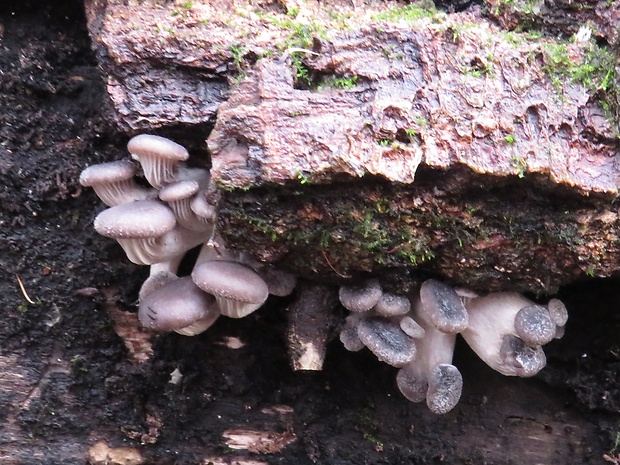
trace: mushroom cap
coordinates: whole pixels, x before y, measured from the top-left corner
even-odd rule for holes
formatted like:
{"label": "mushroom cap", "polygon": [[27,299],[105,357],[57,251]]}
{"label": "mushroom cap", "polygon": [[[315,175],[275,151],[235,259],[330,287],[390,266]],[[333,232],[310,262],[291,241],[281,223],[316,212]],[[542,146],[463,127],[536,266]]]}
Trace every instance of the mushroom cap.
{"label": "mushroom cap", "polygon": [[191,180],[182,180],[163,187],[159,192],[159,199],[166,202],[174,202],[190,198],[199,191],[199,186],[198,182]]}
{"label": "mushroom cap", "polygon": [[267,284],[254,270],[239,262],[223,260],[210,260],[197,265],[192,272],[192,277],[195,283],[204,291],[215,296],[223,314],[233,317],[240,318],[254,311],[265,302],[269,294]]}
{"label": "mushroom cap", "polygon": [[118,205],[102,211],[95,219],[94,224],[95,230],[100,234],[107,237],[118,239],[125,239],[158,237],[173,229],[176,223],[174,213],[166,206],[158,201],[150,200],[139,200],[132,202]]}
{"label": "mushroom cap", "polygon": [[392,316],[403,315],[409,312],[411,308],[411,303],[407,297],[388,293],[383,293],[373,309],[378,313],[385,316]]}
{"label": "mushroom cap", "polygon": [[501,360],[501,364],[496,366],[490,366],[495,370],[507,376],[530,377],[536,375],[546,364],[546,358],[541,346],[531,347],[525,344],[520,338],[510,335],[506,335],[503,340],[499,355]]}
{"label": "mushroom cap", "polygon": [[213,205],[209,204],[207,200],[204,195],[197,195],[191,202],[190,207],[193,212],[199,217],[204,219],[204,221],[215,222],[217,217],[217,213],[216,209]]}
{"label": "mushroom cap", "polygon": [[350,311],[355,312],[364,312],[373,308],[379,300],[382,294],[382,289],[378,280],[374,279],[370,279],[360,284],[341,286],[339,290],[339,298],[342,305]]}
{"label": "mushroom cap", "polygon": [[445,414],[454,408],[460,399],[463,385],[463,381],[461,373],[454,365],[448,364],[440,364],[435,367],[429,375],[428,384],[428,390],[426,394],[426,401],[429,408],[433,413],[440,414]]}
{"label": "mushroom cap", "polygon": [[413,361],[416,355],[416,344],[400,327],[398,323],[384,318],[375,317],[361,319],[357,327],[359,339],[376,355],[378,359],[396,367],[401,367]]}
{"label": "mushroom cap", "polygon": [[153,157],[157,157],[170,160],[183,161],[189,159],[189,153],[184,147],[166,138],[159,136],[147,134],[142,134],[132,138],[129,142],[127,146],[128,151],[134,156],[138,158],[141,156]]}
{"label": "mushroom cap", "polygon": [[146,296],[139,304],[139,319],[143,326],[152,330],[161,331],[171,331],[183,329],[199,321],[212,318],[214,322],[219,314],[214,297],[202,292],[189,277],[183,277],[169,282]]}
{"label": "mushroom cap", "polygon": [[405,316],[400,320],[399,324],[402,330],[410,337],[416,339],[420,339],[424,337],[426,333],[425,329],[416,322],[411,316]]}
{"label": "mushroom cap", "polygon": [[79,181],[82,186],[88,187],[92,187],[93,185],[113,183],[127,180],[132,178],[136,172],[136,166],[129,160],[118,160],[116,161],[93,165],[86,168],[81,172]]}
{"label": "mushroom cap", "polygon": [[458,333],[466,329],[468,322],[468,315],[464,305],[458,294],[450,287],[436,280],[431,279],[424,282],[420,289],[420,298],[425,315],[432,324],[438,329],[443,332],[450,333]]}
{"label": "mushroom cap", "polygon": [[533,346],[546,344],[555,338],[556,332],[556,324],[552,319],[547,309],[538,305],[532,305],[522,308],[517,314],[514,321],[516,335],[520,337],[526,344]]}
{"label": "mushroom cap", "polygon": [[548,308],[551,318],[557,326],[563,326],[567,323],[568,319],[568,312],[566,307],[561,300],[554,298],[548,302]]}

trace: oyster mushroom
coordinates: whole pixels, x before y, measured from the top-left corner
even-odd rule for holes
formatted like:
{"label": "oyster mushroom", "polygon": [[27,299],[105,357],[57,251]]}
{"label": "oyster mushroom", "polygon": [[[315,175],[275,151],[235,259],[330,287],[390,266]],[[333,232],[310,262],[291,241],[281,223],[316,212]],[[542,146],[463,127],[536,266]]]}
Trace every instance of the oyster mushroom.
{"label": "oyster mushroom", "polygon": [[267,285],[261,277],[251,268],[238,262],[225,260],[209,260],[195,266],[192,275],[194,282],[204,291],[215,296],[222,314],[234,318],[241,318],[251,313],[263,305],[269,295]]}
{"label": "oyster mushroom", "polygon": [[479,357],[492,368],[504,375],[526,377],[534,375],[544,367],[546,360],[541,346],[556,337],[556,324],[552,319],[549,310],[532,302],[520,294],[513,292],[500,292],[472,299],[468,302],[469,324],[466,330],[462,332],[463,338]]}
{"label": "oyster mushroom", "polygon": [[142,166],[145,178],[154,188],[160,188],[165,184],[174,181],[177,164],[188,159],[189,155],[188,151],[182,146],[166,138],[154,135],[146,134],[142,134],[132,138],[129,142],[127,147],[133,159],[138,160]]}
{"label": "oyster mushroom", "polygon": [[194,283],[190,277],[183,277],[169,280],[141,300],[138,314],[140,322],[147,328],[156,331],[175,331],[185,335],[194,335],[204,331],[213,324],[220,314],[214,297],[201,291]]}
{"label": "oyster mushroom", "polygon": [[461,373],[452,363],[456,334],[466,327],[468,319],[467,313],[459,297],[451,287],[434,280],[428,280],[422,284],[418,300],[414,303],[413,320],[420,326],[422,332],[408,321],[404,324],[410,324],[413,334],[423,333],[423,337],[416,340],[418,352],[416,359],[399,370],[397,377],[397,385],[405,397],[414,402],[426,401],[429,408],[434,413],[443,414],[453,409],[460,399],[463,383]]}
{"label": "oyster mushroom", "polygon": [[150,257],[150,249],[156,245],[157,239],[173,229],[176,224],[174,213],[167,207],[159,202],[152,200],[141,200],[118,205],[103,211],[95,218],[94,225],[96,231],[103,236],[116,239],[125,251],[130,261],[137,264],[147,264],[156,263]]}
{"label": "oyster mushroom", "polygon": [[401,367],[409,363],[416,358],[416,342],[402,330],[398,323],[389,319],[378,317],[361,318],[357,326],[357,331],[360,341],[377,356],[378,359],[390,365],[397,367]]}
{"label": "oyster mushroom", "polygon": [[382,294],[382,289],[377,279],[371,279],[359,284],[341,286],[339,290],[339,298],[342,305],[350,311],[355,312],[366,312],[373,308],[379,300]]}
{"label": "oyster mushroom", "polygon": [[99,198],[107,205],[111,207],[136,200],[142,200],[155,196],[154,191],[143,188],[137,185],[134,179],[136,168],[134,164],[128,160],[120,160],[111,162],[89,166],[80,173],[80,185],[87,187],[92,187]]}

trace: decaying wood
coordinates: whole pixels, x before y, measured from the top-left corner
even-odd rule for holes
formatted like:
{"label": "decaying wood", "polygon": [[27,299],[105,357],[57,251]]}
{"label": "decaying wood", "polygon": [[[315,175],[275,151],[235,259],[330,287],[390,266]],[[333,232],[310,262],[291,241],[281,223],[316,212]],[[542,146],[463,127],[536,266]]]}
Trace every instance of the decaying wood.
{"label": "decaying wood", "polygon": [[[92,193],[78,188],[78,172],[86,165],[120,158],[129,132],[150,131],[200,142],[207,137],[220,106],[231,95],[220,116],[246,118],[236,105],[253,96],[246,109],[255,112],[270,104],[276,112],[289,107],[279,88],[269,90],[264,75],[306,104],[331,99],[340,105],[347,126],[360,121],[355,112],[365,107],[370,125],[356,137],[368,147],[370,175],[335,143],[316,156],[346,155],[350,160],[321,173],[313,171],[260,170],[252,163],[242,169],[259,188],[223,193],[221,226],[230,243],[307,275],[324,282],[352,279],[360,270],[380,273],[395,287],[417,279],[420,271],[479,288],[516,288],[548,291],[587,274],[609,275],[615,269],[617,208],[613,200],[613,144],[595,101],[564,79],[567,100],[557,100],[545,74],[529,67],[512,69],[541,87],[536,91],[550,98],[532,105],[539,115],[514,124],[515,144],[506,141],[502,124],[476,120],[476,111],[429,67],[429,84],[447,86],[445,94],[462,103],[475,127],[443,119],[442,127],[426,113],[426,126],[402,103],[412,85],[402,64],[400,81],[389,74],[401,61],[414,64],[415,46],[398,60],[400,43],[434,48],[443,62],[430,57],[416,69],[448,62],[447,53],[469,51],[480,31],[495,29],[476,13],[443,16],[449,40],[442,41],[441,26],[428,18],[421,21],[435,45],[420,41],[423,33],[408,23],[385,23],[382,33],[391,40],[384,54],[365,32],[380,32],[373,15],[391,10],[393,3],[263,1],[255,3],[86,0],[88,21],[104,87],[91,54],[78,1],[66,0],[46,4],[7,0],[7,9],[0,8],[0,97],[5,101],[0,148],[0,302],[0,461],[4,464],[205,464],[223,465],[397,463],[594,464],[614,458],[620,400],[618,388],[617,282],[595,282],[563,290],[571,314],[565,338],[549,345],[547,369],[535,380],[506,379],[488,369],[459,343],[455,360],[466,381],[460,405],[445,417],[403,399],[394,384],[395,372],[364,351],[352,355],[336,343],[329,344],[323,372],[292,372],[285,354],[286,309],[296,298],[269,301],[267,306],[241,321],[221,320],[197,338],[138,332],[134,302],[146,272],[126,262],[119,247],[95,235],[91,222],[101,205]],[[507,81],[496,62],[493,75],[476,76],[490,60],[487,53],[471,51],[470,74],[463,73],[462,82],[500,92]],[[560,158],[534,157],[522,173],[498,148],[538,151],[537,141],[554,143]],[[275,22],[310,23],[312,18],[334,26],[329,36],[319,34],[301,47],[292,29]],[[252,157],[273,145],[268,132],[257,132],[255,142],[240,136],[236,143]],[[390,111],[378,78],[362,69],[385,70],[394,83],[396,106]],[[475,159],[459,158],[445,147],[478,147],[490,139],[496,144]],[[331,77],[350,78],[358,76],[353,88],[313,88]],[[313,76],[310,90],[294,81],[300,58]],[[594,21],[609,2],[596,2],[596,9],[578,11],[579,22]],[[560,150],[566,143],[550,123],[571,126],[569,156]],[[225,151],[232,148],[221,124],[210,140]],[[456,17],[464,19],[461,42],[449,27]],[[286,115],[289,131],[310,115]],[[356,61],[353,45],[368,53],[372,60]],[[592,180],[579,174],[583,167],[603,174]],[[515,116],[531,107],[525,100],[515,103]],[[320,55],[292,53],[289,48],[309,48]],[[613,43],[612,36],[596,28],[596,37]],[[589,155],[582,159],[570,152],[575,146]],[[351,14],[350,30],[337,28]],[[304,147],[312,138],[286,141]],[[234,179],[221,170],[221,186]],[[103,295],[108,287],[119,287],[118,295]],[[426,149],[432,140],[441,142],[435,152]],[[447,105],[446,116],[454,117],[458,110]],[[457,82],[456,68],[444,73]],[[387,182],[400,176],[413,183]],[[413,154],[409,166],[398,157]],[[375,162],[393,153],[388,164]],[[14,276],[20,276],[28,301]],[[114,112],[105,113],[109,98]],[[503,9],[520,2],[502,2]],[[478,25],[467,25],[468,14]]]}

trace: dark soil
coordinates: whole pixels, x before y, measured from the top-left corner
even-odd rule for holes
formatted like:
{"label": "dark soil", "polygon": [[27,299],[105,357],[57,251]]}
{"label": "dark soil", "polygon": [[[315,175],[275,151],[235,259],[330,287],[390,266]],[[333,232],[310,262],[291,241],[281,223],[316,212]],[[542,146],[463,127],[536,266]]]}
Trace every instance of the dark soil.
{"label": "dark soil", "polygon": [[[95,234],[90,223],[103,206],[91,191],[82,191],[77,181],[80,171],[89,164],[121,158],[128,135],[119,133],[109,122],[104,82],[92,53],[79,0],[45,1],[4,0],[0,9],[0,303],[0,464],[79,464],[88,462],[88,448],[100,440],[112,447],[135,446],[150,464],[236,463],[335,464],[531,464],[604,463],[603,454],[610,454],[620,431],[620,343],[619,282],[613,280],[581,282],[561,291],[571,316],[564,339],[547,345],[548,366],[537,378],[524,380],[500,377],[472,355],[464,344],[458,344],[456,360],[465,380],[463,398],[455,410],[444,416],[432,415],[425,406],[407,402],[395,388],[395,370],[377,361],[369,352],[349,353],[336,341],[331,343],[323,372],[297,374],[289,368],[284,337],[286,300],[273,299],[265,308],[240,321],[220,319],[208,332],[192,339],[173,334],[152,337],[154,354],[146,363],[132,362],[109,314],[104,311],[104,290],[118,289],[111,301],[120,308],[134,313],[137,291],[148,270],[129,264],[117,245]],[[282,442],[297,439],[280,451],[275,445],[251,452],[228,447],[221,433],[233,429],[272,431]],[[223,343],[230,337],[239,338],[246,345],[234,351]],[[178,384],[168,383],[176,367],[184,376]],[[191,135],[176,127],[167,132],[189,140]]]}

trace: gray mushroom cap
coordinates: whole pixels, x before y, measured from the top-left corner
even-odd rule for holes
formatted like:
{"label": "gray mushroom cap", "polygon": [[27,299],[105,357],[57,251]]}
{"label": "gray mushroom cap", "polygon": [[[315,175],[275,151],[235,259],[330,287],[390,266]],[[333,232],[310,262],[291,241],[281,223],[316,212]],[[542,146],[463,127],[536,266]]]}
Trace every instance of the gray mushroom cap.
{"label": "gray mushroom cap", "polygon": [[143,168],[144,174],[148,182],[154,187],[159,188],[166,183],[174,180],[176,165],[181,161],[189,159],[189,154],[184,147],[166,138],[158,136],[146,134],[142,134],[135,137],[130,140],[127,147],[133,158],[139,160]]}
{"label": "gray mushroom cap", "polygon": [[184,147],[164,137],[148,134],[141,134],[132,138],[128,143],[127,148],[129,152],[139,158],[141,156],[148,156],[177,161],[186,161],[189,157],[189,153]]}
{"label": "gray mushroom cap", "polygon": [[552,319],[547,309],[538,305],[530,305],[521,309],[517,314],[514,321],[516,335],[520,338],[527,344],[531,346],[544,345],[554,339],[556,334],[556,325]]}
{"label": "gray mushroom cap", "polygon": [[91,187],[98,184],[107,183],[113,183],[130,179],[136,174],[136,166],[130,160],[118,160],[116,161],[93,165],[86,168],[81,172],[79,180],[81,185],[87,187]]}
{"label": "gray mushroom cap", "polygon": [[112,162],[99,164],[90,166],[83,170],[80,175],[80,185],[87,187],[92,187],[100,199],[108,206],[114,206],[136,200],[142,200],[150,197],[152,192],[137,185],[133,178],[136,172],[136,167],[130,160],[119,160]]}
{"label": "gray mushroom cap", "polygon": [[366,312],[373,308],[379,300],[382,294],[382,289],[377,279],[370,279],[360,284],[341,286],[339,290],[339,298],[342,305],[350,311],[355,312]]}
{"label": "gray mushroom cap", "polygon": [[464,305],[458,294],[450,287],[436,280],[431,279],[424,282],[420,289],[420,299],[425,313],[425,317],[439,330],[446,333],[458,333],[462,331],[467,327],[468,321],[468,315]]}
{"label": "gray mushroom cap", "polygon": [[174,202],[190,198],[199,191],[199,183],[193,180],[182,180],[163,187],[159,192],[159,199],[166,202]]}
{"label": "gray mushroom cap", "polygon": [[222,314],[234,318],[241,318],[258,309],[266,300],[269,294],[267,284],[254,270],[238,262],[222,260],[212,260],[203,262],[195,267],[192,273],[192,277],[195,283],[204,291],[215,296]]}
{"label": "gray mushroom cap", "polygon": [[357,328],[359,338],[364,344],[368,348],[376,355],[378,359],[396,367],[401,367],[409,363],[415,359],[416,353],[416,345],[412,338],[403,332],[398,323],[384,318],[376,317],[364,318],[359,321]]}
{"label": "gray mushroom cap", "polygon": [[118,205],[103,211],[97,216],[94,222],[94,226],[97,232],[104,236],[116,239],[130,239],[158,237],[173,229],[176,223],[175,215],[168,207],[161,203],[153,200],[140,200],[129,203]]}
{"label": "gray mushroom cap", "polygon": [[382,315],[387,316],[392,316],[403,315],[407,313],[411,310],[411,303],[407,297],[388,293],[383,293],[378,301],[374,306],[373,310]]}
{"label": "gray mushroom cap", "polygon": [[181,330],[199,321],[212,320],[211,323],[215,321],[219,314],[214,297],[202,292],[195,284],[190,277],[183,277],[169,282],[149,294],[139,304],[139,319],[144,327],[157,331],[168,331]]}

